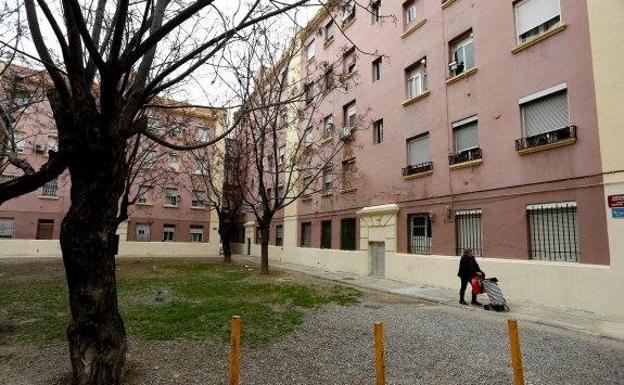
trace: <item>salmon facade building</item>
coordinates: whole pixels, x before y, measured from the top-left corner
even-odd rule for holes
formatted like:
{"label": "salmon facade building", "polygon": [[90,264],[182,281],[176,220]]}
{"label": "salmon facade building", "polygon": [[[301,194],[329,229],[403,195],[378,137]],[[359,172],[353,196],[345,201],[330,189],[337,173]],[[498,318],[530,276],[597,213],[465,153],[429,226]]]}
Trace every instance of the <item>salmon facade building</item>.
{"label": "salmon facade building", "polygon": [[[321,268],[453,288],[457,287],[457,257],[467,247],[474,251],[487,275],[497,276],[510,299],[593,311],[624,317],[621,293],[624,288],[623,220],[609,206],[609,196],[624,193],[623,179],[624,161],[614,143],[622,143],[622,119],[617,113],[615,93],[623,91],[621,78],[613,66],[622,58],[622,33],[607,34],[605,24],[617,29],[616,14],[623,15],[618,1],[546,0],[495,1],[447,0],[379,1],[365,2],[329,2],[301,33],[302,50],[298,71],[304,89],[324,93],[325,75],[312,82],[310,74],[324,72],[337,78],[345,86],[324,96],[319,109],[322,115],[313,131],[322,144],[345,140],[344,152],[334,161],[330,171],[341,178],[319,177],[314,192],[287,206],[272,224],[270,258]],[[256,224],[248,216],[240,251],[244,254],[258,255]],[[301,135],[307,127],[292,127]]]}

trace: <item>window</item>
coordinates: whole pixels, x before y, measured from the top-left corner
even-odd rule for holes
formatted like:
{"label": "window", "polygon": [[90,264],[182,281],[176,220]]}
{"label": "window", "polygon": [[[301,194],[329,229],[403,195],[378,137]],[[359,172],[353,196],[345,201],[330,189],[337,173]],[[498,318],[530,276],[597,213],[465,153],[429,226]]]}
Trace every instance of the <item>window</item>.
{"label": "window", "polygon": [[373,123],[373,143],[376,144],[383,142],[384,130],[384,126],[383,119],[379,119]]}
{"label": "window", "polygon": [[431,242],[432,238],[431,225],[431,217],[429,213],[420,213],[416,214],[408,215],[408,220],[409,236],[408,243],[409,241],[408,249],[411,254],[431,254]]}
{"label": "window", "polygon": [[323,185],[322,190],[323,194],[327,194],[332,192],[333,182],[332,178],[331,169],[324,169],[322,173],[322,179]]}
{"label": "window", "polygon": [[165,191],[165,205],[172,206],[178,206],[178,204],[180,199],[177,188],[166,188]]}
{"label": "window", "polygon": [[325,88],[326,91],[332,89],[334,86],[334,80],[333,67],[330,66],[324,73],[323,75]]}
{"label": "window", "polygon": [[136,223],[135,228],[135,241],[142,242],[149,242],[151,239],[150,228],[150,224],[146,223]]}
{"label": "window", "polygon": [[356,56],[355,51],[354,49],[350,49],[344,56],[344,72],[346,76],[354,74],[357,68],[356,63],[357,65],[357,60]]}
{"label": "window", "polygon": [[146,168],[151,168],[155,166],[157,158],[157,152],[153,150],[149,150],[145,152],[144,159],[144,164]]}
{"label": "window", "polygon": [[557,130],[569,126],[570,122],[569,116],[567,94],[567,90],[564,84],[545,91],[550,93],[542,96],[543,93],[539,93],[521,100],[520,103],[523,132],[524,137],[530,137]]}
{"label": "window", "polygon": [[464,249],[471,248],[475,256],[483,256],[482,243],[482,214],[481,210],[467,210],[465,211],[457,211],[455,214],[456,238],[456,255],[462,255]]}
{"label": "window", "polygon": [[162,241],[165,242],[173,242],[175,241],[175,237],[176,225],[166,224],[163,227],[163,234]]}
{"label": "window", "polygon": [[301,223],[301,247],[311,247],[312,245],[312,226],[310,222],[304,222],[306,223]]}
{"label": "window", "polygon": [[48,150],[53,151],[58,151],[58,138],[55,136],[48,136],[48,141],[47,146]]}
{"label": "window", "polygon": [[349,190],[354,188],[354,183],[356,171],[356,162],[355,158],[351,158],[342,162],[342,190]]}
{"label": "window", "polygon": [[332,245],[332,221],[330,220],[325,220],[321,222],[321,248],[330,249],[331,249]]}
{"label": "window", "polygon": [[559,0],[524,0],[518,2],[514,5],[518,43],[523,43],[551,29],[559,24],[561,19],[560,14],[560,5]]}
{"label": "window", "polygon": [[207,142],[209,139],[209,128],[205,127],[198,127],[196,133],[196,138],[195,138],[197,142]]}
{"label": "window", "polygon": [[195,160],[194,174],[199,175],[207,175],[208,171],[208,166],[205,158],[199,158]]}
{"label": "window", "polygon": [[414,0],[404,3],[403,5],[404,23],[405,27],[406,27],[417,19],[417,16],[416,1]]}
{"label": "window", "polygon": [[176,154],[170,154],[168,160],[168,166],[169,170],[175,171],[179,171],[180,163],[180,156]]}
{"label": "window", "polygon": [[15,151],[20,153],[24,152],[25,148],[26,140],[26,135],[24,132],[16,131],[13,134],[15,145]]}
{"label": "window", "polygon": [[306,106],[312,103],[314,98],[314,95],[313,84],[311,83],[304,85],[304,95]]}
{"label": "window", "polygon": [[50,219],[39,219],[38,221],[36,233],[36,239],[47,240],[53,239],[54,220]]}
{"label": "window", "polygon": [[406,88],[406,99],[410,100],[420,95],[427,90],[427,85],[426,80],[427,76],[426,71],[426,58],[423,58],[417,63],[409,67],[405,70]]}
{"label": "window", "polygon": [[148,204],[152,202],[152,188],[148,186],[140,186],[138,191],[137,194],[136,203],[141,204]]}
{"label": "window", "polygon": [[408,165],[413,166],[424,164],[430,162],[429,143],[429,134],[427,133],[418,137],[408,140],[407,144],[408,150]]}
{"label": "window", "polygon": [[474,67],[475,63],[473,37],[472,31],[469,31],[454,40],[450,43],[450,61],[449,68],[451,76],[456,76]]}
{"label": "window", "polygon": [[256,227],[255,232],[255,238],[254,240],[255,244],[260,244],[261,242],[261,237],[260,228],[258,227]]}
{"label": "window", "polygon": [[278,164],[281,165],[285,163],[285,158],[286,146],[284,145],[278,147]]}
{"label": "window", "polygon": [[192,194],[192,198],[191,205],[193,207],[204,207],[206,203],[206,191],[194,190]]}
{"label": "window", "polygon": [[58,197],[58,179],[56,178],[46,183],[42,186],[41,192],[41,196],[46,197]]}
{"label": "window", "polygon": [[283,201],[285,198],[285,188],[282,184],[282,186],[278,186],[277,191],[278,196],[277,197],[279,202],[283,202]]}
{"label": "window", "polygon": [[372,21],[373,23],[377,23],[381,21],[381,0],[376,0],[378,1],[374,1],[371,5],[371,9]]}
{"label": "window", "polygon": [[312,177],[310,176],[306,176],[302,178],[302,183],[303,197],[307,197],[311,195],[312,193],[312,187],[311,185],[312,181]]}
{"label": "window", "polygon": [[454,139],[455,153],[457,154],[474,149],[479,148],[478,121],[476,116],[474,116],[452,124]]}
{"label": "window", "polygon": [[323,137],[324,139],[328,138],[332,136],[334,131],[334,121],[333,114],[332,116],[331,114],[324,118],[323,127]]}
{"label": "window", "polygon": [[32,95],[30,94],[32,93],[27,90],[23,89],[18,89],[14,91],[13,101],[16,107],[26,107],[31,103],[31,99]]}
{"label": "window", "polygon": [[283,225],[276,225],[276,232],[275,245],[278,246],[283,246]]}
{"label": "window", "polygon": [[315,55],[315,41],[314,39],[305,47],[306,59],[308,62],[314,59]]}
{"label": "window", "polygon": [[324,29],[324,33],[325,41],[328,42],[332,40],[333,40],[335,31],[335,29],[333,21],[330,21],[329,23],[325,25]]}
{"label": "window", "polygon": [[342,22],[343,26],[345,25],[355,18],[356,10],[356,5],[354,0],[350,0],[346,2],[346,3],[343,7],[343,13]]}
{"label": "window", "polygon": [[356,121],[356,106],[355,101],[353,101],[343,107],[344,127],[347,127],[352,128],[356,127],[357,122]]}
{"label": "window", "polygon": [[312,146],[314,143],[314,134],[311,127],[309,127],[305,130],[304,135],[304,144],[306,148]]}
{"label": "window", "polygon": [[356,218],[346,218],[341,220],[341,250],[356,250]]}
{"label": "window", "polygon": [[563,203],[557,203],[534,205],[527,206],[528,227],[530,247],[529,253],[530,259],[557,261],[574,262],[578,262],[580,255],[577,216],[577,207],[576,202],[567,202]]}
{"label": "window", "polygon": [[2,217],[1,219],[0,217],[0,239],[7,239],[12,238],[14,225],[14,220],[15,219],[11,218]]}
{"label": "window", "polygon": [[377,59],[372,62],[372,70],[373,82],[375,82],[381,80],[381,73],[382,57],[378,57]]}
{"label": "window", "polygon": [[1,174],[0,175],[0,183],[5,183],[12,180],[16,178],[16,176],[15,175]]}
{"label": "window", "polygon": [[202,242],[203,240],[203,226],[199,225],[191,225],[190,228],[189,237],[189,241],[192,242]]}

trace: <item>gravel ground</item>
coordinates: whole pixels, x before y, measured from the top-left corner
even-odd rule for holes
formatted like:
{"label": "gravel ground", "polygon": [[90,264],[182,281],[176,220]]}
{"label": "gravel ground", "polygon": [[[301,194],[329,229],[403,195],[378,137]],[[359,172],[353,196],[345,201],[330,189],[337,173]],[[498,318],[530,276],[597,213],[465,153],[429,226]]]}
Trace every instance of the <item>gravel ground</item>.
{"label": "gravel ground", "polygon": [[[251,349],[243,347],[241,384],[316,384],[373,384],[372,324],[379,319],[385,327],[387,384],[465,385],[495,385],[512,383],[505,319],[497,315],[472,309],[451,308],[379,293],[367,293],[360,305],[348,307],[333,305],[307,314],[304,323],[297,331],[276,343]],[[527,385],[624,385],[624,342],[595,337],[525,322],[520,325],[521,341]],[[132,369],[127,384],[181,385],[186,384],[226,384],[228,346],[220,343],[179,341],[161,342],[145,342],[132,340],[128,358]],[[65,345],[56,345],[41,347],[28,345],[10,348],[0,346],[0,385],[47,385],[56,383],[69,370]]]}

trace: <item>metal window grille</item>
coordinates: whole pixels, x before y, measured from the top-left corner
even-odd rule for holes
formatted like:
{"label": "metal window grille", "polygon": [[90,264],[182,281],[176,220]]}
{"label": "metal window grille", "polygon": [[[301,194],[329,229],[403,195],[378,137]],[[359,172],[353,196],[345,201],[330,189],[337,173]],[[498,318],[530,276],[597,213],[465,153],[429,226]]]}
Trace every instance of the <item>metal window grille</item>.
{"label": "metal window grille", "polygon": [[276,246],[283,246],[283,225],[277,225],[276,228],[276,237],[275,242]]}
{"label": "metal window grille", "polygon": [[312,243],[312,226],[310,222],[306,222],[301,224],[301,246],[304,247],[311,247]]}
{"label": "metal window grille", "polygon": [[383,119],[381,119],[373,123],[374,143],[374,144],[378,144],[382,142],[383,142],[383,133],[384,135],[383,127]]}
{"label": "metal window grille", "polygon": [[150,229],[150,225],[146,223],[137,223],[135,226],[135,241],[142,242],[149,242],[151,239]]}
{"label": "metal window grille", "polygon": [[176,231],[175,225],[164,225],[163,230],[163,242],[174,242],[175,240],[175,229]]}
{"label": "metal window grille", "polygon": [[191,242],[202,242],[203,240],[203,226],[192,226],[190,227],[189,240]]}
{"label": "metal window grille", "polygon": [[529,236],[529,255],[531,259],[568,262],[578,262],[580,257],[579,241],[576,202],[568,202],[564,203],[560,203],[537,205],[532,205],[527,207],[527,216]]}
{"label": "metal window grille", "polygon": [[0,176],[0,183],[4,183],[16,178],[16,176],[12,175],[3,174],[1,175]]}
{"label": "metal window grille", "polygon": [[261,242],[261,238],[260,229],[261,228],[257,227],[255,229],[255,238],[254,240],[255,244],[260,244]]}
{"label": "metal window grille", "polygon": [[322,221],[321,224],[321,248],[330,249],[332,246],[332,224],[331,220],[327,220],[329,221]]}
{"label": "metal window grille", "polygon": [[456,255],[462,255],[464,249],[471,248],[475,256],[483,256],[482,239],[482,214],[481,210],[469,210],[467,211],[457,211],[455,215],[456,237]]}
{"label": "metal window grille", "polygon": [[409,242],[408,249],[411,254],[430,254],[431,252],[432,239],[431,218],[429,213],[421,213],[417,214],[408,215],[408,224]]}
{"label": "metal window grille", "polygon": [[55,179],[48,182],[42,186],[42,188],[41,195],[47,197],[57,197],[58,195],[58,181],[59,180]]}
{"label": "metal window grille", "polygon": [[37,226],[36,239],[53,239],[53,230],[54,222],[53,220],[43,219],[39,219],[38,222]]}
{"label": "metal window grille", "polygon": [[341,219],[341,250],[356,250],[356,220],[353,218]]}
{"label": "metal window grille", "polygon": [[12,238],[14,225],[14,219],[12,218],[0,218],[0,238]]}

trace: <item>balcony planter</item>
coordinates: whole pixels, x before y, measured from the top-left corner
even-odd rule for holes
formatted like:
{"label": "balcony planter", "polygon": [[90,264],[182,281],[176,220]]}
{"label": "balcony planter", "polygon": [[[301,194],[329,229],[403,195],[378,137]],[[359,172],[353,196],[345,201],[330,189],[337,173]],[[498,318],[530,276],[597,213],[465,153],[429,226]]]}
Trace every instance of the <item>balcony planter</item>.
{"label": "balcony planter", "polygon": [[577,127],[573,125],[529,137],[518,139],[516,140],[515,145],[516,151],[520,154],[526,154],[551,149],[575,143],[577,139]]}

